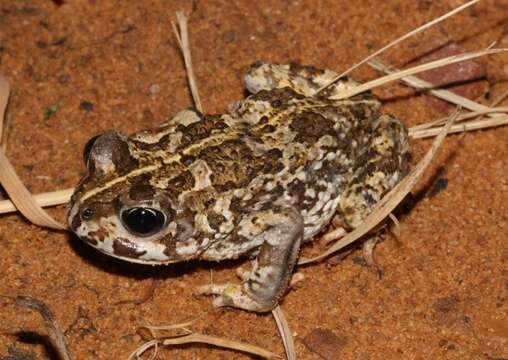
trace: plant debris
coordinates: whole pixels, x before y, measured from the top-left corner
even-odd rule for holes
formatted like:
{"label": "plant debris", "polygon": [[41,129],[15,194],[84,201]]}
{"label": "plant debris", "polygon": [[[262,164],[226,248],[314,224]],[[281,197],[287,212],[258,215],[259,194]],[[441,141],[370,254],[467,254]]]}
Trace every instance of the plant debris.
{"label": "plant debris", "polygon": [[73,357],[69,349],[64,335],[59,325],[56,321],[52,312],[46,304],[39,300],[28,296],[19,296],[15,297],[3,296],[2,297],[13,300],[15,304],[27,309],[33,310],[40,314],[42,318],[51,343],[61,360],[72,360]]}

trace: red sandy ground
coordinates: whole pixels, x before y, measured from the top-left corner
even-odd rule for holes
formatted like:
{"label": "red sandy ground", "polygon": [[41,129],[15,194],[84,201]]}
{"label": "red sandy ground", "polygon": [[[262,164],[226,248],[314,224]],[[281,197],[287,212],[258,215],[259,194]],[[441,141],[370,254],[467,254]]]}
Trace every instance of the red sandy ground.
{"label": "red sandy ground", "polygon": [[[170,25],[176,10],[185,10],[190,16],[190,32],[195,70],[205,109],[211,113],[223,112],[229,103],[242,97],[241,69],[259,59],[277,62],[295,61],[341,71],[392,39],[459,5],[462,1],[224,1],[143,1],[66,1],[60,6],[51,1],[1,1],[0,6],[0,70],[10,79],[13,89],[8,117],[7,154],[30,190],[36,193],[74,186],[83,172],[82,149],[88,138],[112,127],[126,133],[155,125],[191,104],[183,66]],[[335,359],[508,359],[508,245],[508,127],[449,137],[417,191],[426,191],[437,175],[448,179],[448,187],[437,195],[419,200],[408,214],[401,216],[400,243],[390,234],[376,247],[375,256],[384,273],[381,279],[363,263],[358,247],[342,261],[335,259],[300,269],[307,279],[285,297],[282,306],[295,337],[299,359],[321,359],[306,344],[313,346],[308,335],[319,328],[335,338]],[[195,287],[210,282],[210,267],[216,283],[235,280],[235,262],[218,265],[196,263],[154,268],[120,262],[97,253],[69,234],[42,229],[28,223],[19,215],[0,216],[0,295],[30,295],[46,302],[65,331],[77,359],[123,359],[143,341],[135,329],[143,323],[172,324],[199,318],[193,329],[208,334],[248,342],[282,354],[283,348],[272,317],[239,311],[213,309],[209,298],[195,297]],[[399,67],[452,40],[469,50],[487,47],[495,39],[508,48],[507,1],[487,0],[385,53],[381,59]],[[0,299],[0,359],[15,359],[6,355],[21,350],[42,359],[49,356],[42,337],[45,332],[38,315]],[[396,84],[376,91],[386,102],[386,109],[412,125],[442,116],[424,97]],[[201,345],[191,345],[161,351],[161,359],[238,359],[250,356]],[[486,58],[488,94],[492,100],[508,89],[508,56]],[[118,302],[143,297],[154,278],[161,280],[152,299],[140,304]],[[418,140],[411,143],[415,159],[420,158],[431,142]],[[354,72],[355,79],[368,80],[377,74],[366,66]],[[63,221],[65,206],[50,211]],[[54,116],[43,116],[52,105],[58,107]],[[93,109],[86,112],[84,102],[93,103]]]}

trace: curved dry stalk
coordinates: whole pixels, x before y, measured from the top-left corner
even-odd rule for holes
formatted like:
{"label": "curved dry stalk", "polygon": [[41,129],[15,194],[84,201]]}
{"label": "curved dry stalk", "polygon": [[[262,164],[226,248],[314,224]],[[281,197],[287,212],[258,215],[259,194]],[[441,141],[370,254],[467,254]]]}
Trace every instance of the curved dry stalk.
{"label": "curved dry stalk", "polygon": [[[414,76],[407,76],[399,79],[413,87],[421,89],[430,89],[429,93],[439,98],[470,110],[471,112],[458,115],[456,123],[465,120],[469,120],[484,115],[488,116],[489,119],[482,118],[466,122],[462,124],[454,124],[450,129],[449,134],[489,128],[508,124],[508,107],[503,107],[495,108],[496,104],[503,100],[506,94],[503,94],[500,98],[496,99],[490,107],[481,104],[444,89],[432,89],[434,85],[426,81]],[[442,127],[435,127],[445,123],[450,117],[446,117],[418,125],[409,128],[409,135],[413,138],[423,138],[436,136],[441,131]],[[368,63],[376,69],[391,74],[398,74],[400,70],[387,66],[376,60],[372,60]]]}
{"label": "curved dry stalk", "polygon": [[411,190],[422,176],[424,172],[434,157],[438,149],[442,143],[454,121],[456,117],[452,117],[441,131],[434,141],[430,149],[421,161],[411,170],[409,174],[381,199],[372,212],[362,223],[362,224],[351,232],[345,235],[342,239],[338,241],[327,250],[321,254],[310,259],[303,258],[298,261],[298,265],[303,265],[319,261],[357,240],[367,233],[387,217],[393,210],[404,198]]}
{"label": "curved dry stalk", "polygon": [[3,131],[4,119],[8,103],[10,92],[10,86],[8,80],[0,73],[0,144],[5,152],[4,132]]}
{"label": "curved dry stalk", "polygon": [[378,78],[345,91],[339,95],[332,96],[329,98],[336,100],[346,99],[374,88],[399,79],[425,71],[451,64],[487,55],[505,52],[508,51],[508,49],[501,48],[499,49],[490,49],[482,50],[455,55],[416,66],[391,74]]}
{"label": "curved dry stalk", "polygon": [[[47,207],[64,204],[68,203],[72,194],[74,190],[72,187],[65,189],[33,195],[32,195],[37,204],[42,207]],[[0,203],[0,214],[10,213],[18,211],[14,204],[9,200],[2,200]]]}
{"label": "curved dry stalk", "polygon": [[62,360],[72,360],[73,356],[67,344],[65,336],[58,323],[57,323],[53,314],[49,307],[43,302],[29,296],[19,296],[15,297],[5,296],[1,296],[13,300],[16,305],[29,309],[34,310],[42,317],[49,339],[58,356]]}
{"label": "curved dry stalk", "polygon": [[266,359],[272,359],[281,358],[278,355],[260,347],[255,346],[222,338],[195,333],[171,338],[158,339],[150,340],[139,347],[130,354],[128,358],[130,360],[139,358],[141,355],[149,349],[156,346],[169,346],[193,343],[198,343],[211,345],[226,349],[234,350],[259,356]]}
{"label": "curved dry stalk", "polygon": [[323,86],[316,91],[315,95],[330,86],[338,80],[352,71],[358,67],[372,59],[388,49],[392,47],[406,39],[418,33],[423,31],[428,28],[433,26],[440,22],[473,5],[480,0],[474,0],[468,2],[445,14],[440,17],[436,18],[394,40],[387,45],[376,51],[351,67],[339,75],[334,78],[328,83]]}
{"label": "curved dry stalk", "polygon": [[[14,168],[5,155],[3,148],[0,148],[0,183],[21,213],[33,223],[43,227],[47,227],[63,231],[66,227],[55,220],[50,216],[39,206],[16,173]],[[9,83],[5,77],[0,74],[0,140],[2,135],[5,113],[9,97],[10,91]]]}
{"label": "curved dry stalk", "polygon": [[490,106],[493,107],[497,106],[500,103],[508,97],[508,91],[505,91],[505,92],[493,101]]}
{"label": "curved dry stalk", "polygon": [[[493,118],[472,120],[461,124],[456,124],[452,126],[449,130],[448,134],[456,133],[460,133],[488,128],[505,125],[508,125],[508,115]],[[413,131],[409,130],[409,135],[415,139],[420,138],[433,137],[437,135],[444,127],[436,127],[438,128],[425,129]]]}
{"label": "curved dry stalk", "polygon": [[13,167],[1,149],[0,150],[0,182],[11,199],[18,209],[28,220],[37,225],[42,227],[46,227],[58,230],[65,230],[66,226],[56,221],[50,216],[39,206],[16,173]]}
{"label": "curved dry stalk", "polygon": [[[468,99],[450,91],[443,89],[434,89],[436,85],[414,76],[406,76],[400,79],[400,80],[417,89],[428,89],[428,92],[436,97],[462,107],[469,110],[478,112],[483,111],[489,111],[489,107],[478,103],[472,100]],[[396,74],[400,72],[400,69],[388,66],[376,60],[370,60],[369,65],[375,69],[382,71],[388,74]]]}
{"label": "curved dry stalk", "polygon": [[[468,120],[484,115],[495,113],[498,115],[508,113],[508,107],[499,107],[497,108],[491,108],[486,111],[474,111],[460,114],[457,118],[456,123],[460,123],[464,120]],[[410,134],[416,132],[427,129],[433,128],[444,124],[449,118],[449,116],[446,116],[439,119],[429,122],[417,125],[414,126],[408,129]]]}
{"label": "curved dry stalk", "polygon": [[173,21],[172,24],[175,36],[177,40],[184,59],[184,63],[188,80],[189,85],[193,99],[195,107],[199,112],[203,113],[203,109],[201,103],[193,69],[189,43],[188,36],[187,17],[181,11],[177,11],[176,14],[178,27]]}
{"label": "curved dry stalk", "polygon": [[272,310],[272,314],[276,322],[280,336],[282,337],[285,350],[288,360],[295,360],[297,359],[296,355],[296,351],[293,337],[286,318],[279,305]]}
{"label": "curved dry stalk", "polygon": [[157,338],[156,331],[166,331],[181,330],[189,334],[193,332],[187,327],[189,327],[195,323],[196,323],[198,319],[194,319],[189,321],[182,323],[170,325],[166,325],[156,326],[148,324],[141,326],[140,327],[148,330],[152,336],[152,337]]}

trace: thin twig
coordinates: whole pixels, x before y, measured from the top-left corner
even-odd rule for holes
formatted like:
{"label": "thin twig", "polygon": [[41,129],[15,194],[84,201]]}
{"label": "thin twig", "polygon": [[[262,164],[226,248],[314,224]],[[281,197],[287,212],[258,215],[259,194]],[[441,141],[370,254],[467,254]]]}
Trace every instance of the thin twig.
{"label": "thin twig", "polygon": [[[37,204],[42,207],[47,207],[64,204],[69,202],[71,196],[74,190],[72,187],[65,189],[33,195],[32,195]],[[14,204],[9,200],[2,200],[0,203],[0,214],[3,214],[18,211]]]}
{"label": "thin twig", "polygon": [[6,143],[4,138],[5,134],[3,130],[4,124],[4,119],[6,116],[6,111],[8,103],[10,92],[10,86],[8,80],[0,73],[0,144],[4,153],[6,148]]}
{"label": "thin twig", "polygon": [[197,343],[206,344],[247,353],[259,356],[266,359],[271,359],[280,358],[278,355],[257,346],[229,340],[222,338],[196,333],[192,333],[190,334],[168,338],[151,340],[143,344],[131,353],[128,358],[129,360],[136,359],[150,348],[157,345],[164,346],[180,345],[182,344]]}
{"label": "thin twig", "polygon": [[183,56],[189,85],[192,95],[195,107],[199,111],[203,114],[203,110],[199,95],[193,70],[188,35],[188,29],[187,25],[188,21],[186,16],[181,11],[176,12],[177,21],[178,25],[172,22],[173,29]]}
{"label": "thin twig", "polygon": [[[456,124],[465,120],[469,120],[483,115],[488,115],[494,113],[498,115],[508,114],[508,107],[499,107],[497,108],[491,108],[487,111],[474,111],[462,113],[457,117]],[[436,127],[444,124],[449,119],[449,115],[441,118],[428,122],[421,124],[419,124],[409,128],[409,134],[416,132]],[[502,116],[495,116],[496,119],[502,118]]]}
{"label": "thin twig", "polygon": [[272,310],[272,314],[276,322],[278,329],[279,333],[282,338],[287,357],[287,360],[295,360],[297,359],[296,355],[296,351],[293,337],[286,318],[280,306],[278,306]]}
{"label": "thin twig", "polygon": [[[451,127],[448,134],[455,133],[461,133],[469,131],[495,127],[496,126],[508,125],[508,114],[500,117],[485,119],[479,119],[471,121],[466,122],[462,124],[456,124]],[[419,138],[434,137],[441,131],[443,127],[437,127],[439,128],[426,129],[414,131],[409,130],[409,135],[413,138]]]}
{"label": "thin twig", "polygon": [[64,335],[52,312],[46,304],[39,300],[28,296],[19,296],[15,297],[5,296],[1,296],[13,300],[16,305],[33,310],[40,314],[43,319],[46,330],[48,334],[48,337],[57,354],[61,360],[72,360],[73,356],[68,346]]}
{"label": "thin twig", "polygon": [[480,0],[474,0],[460,6],[453,10],[439,17],[428,22],[414,30],[409,32],[376,51],[351,67],[336,77],[316,91],[315,95],[330,86],[338,80],[352,71],[358,67],[372,59],[386,50],[408,38],[418,33],[423,31],[428,28],[433,26],[438,23],[471,6],[478,2]]}
{"label": "thin twig", "polygon": [[67,227],[55,220],[50,216],[39,206],[16,173],[13,167],[1,149],[0,150],[0,167],[3,171],[0,171],[0,182],[11,199],[19,211],[33,223],[39,226],[51,228],[58,230],[65,230]]}
{"label": "thin twig", "polygon": [[456,55],[419,65],[401,71],[395,74],[390,74],[376,79],[352,88],[329,98],[337,100],[348,98],[387,83],[412,75],[425,71],[451,64],[467,60],[486,55],[506,52],[508,49],[486,49],[488,50],[483,50],[472,52]]}
{"label": "thin twig", "polygon": [[[435,85],[420,78],[413,76],[404,76],[400,80],[417,89],[428,89],[428,93],[434,95],[434,96],[460,106],[471,111],[488,111],[489,107],[478,103],[447,90],[441,89],[434,89]],[[390,67],[376,60],[369,61],[369,65],[376,69],[384,72],[388,74],[397,74],[401,71],[393,67]]]}

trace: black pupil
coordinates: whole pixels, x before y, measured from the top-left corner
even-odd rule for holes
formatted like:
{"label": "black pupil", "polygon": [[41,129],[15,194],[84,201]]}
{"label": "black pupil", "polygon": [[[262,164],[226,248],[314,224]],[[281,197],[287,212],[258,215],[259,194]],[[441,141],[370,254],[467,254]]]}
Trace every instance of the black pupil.
{"label": "black pupil", "polygon": [[143,236],[147,236],[152,234],[156,232],[161,229],[164,223],[165,219],[163,214],[159,211],[154,209],[148,208],[139,207],[129,209],[122,212],[122,220],[125,226],[132,232],[139,235]]}

